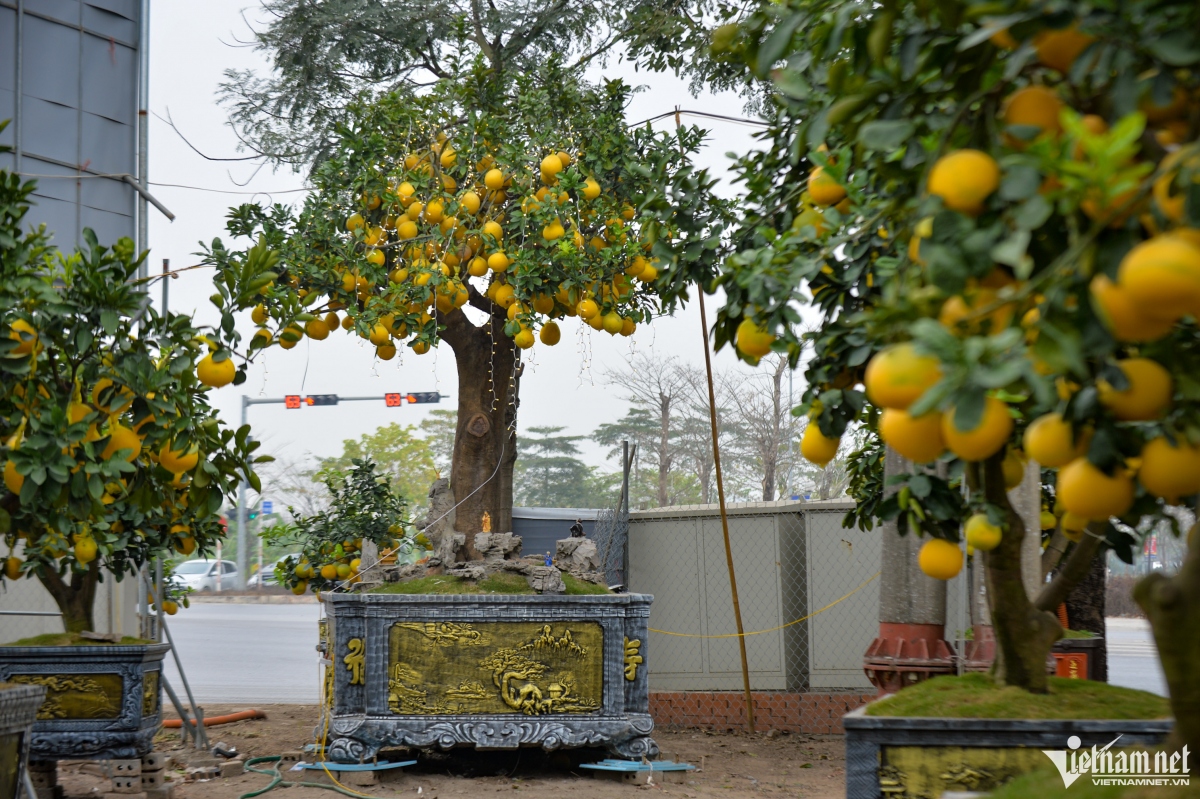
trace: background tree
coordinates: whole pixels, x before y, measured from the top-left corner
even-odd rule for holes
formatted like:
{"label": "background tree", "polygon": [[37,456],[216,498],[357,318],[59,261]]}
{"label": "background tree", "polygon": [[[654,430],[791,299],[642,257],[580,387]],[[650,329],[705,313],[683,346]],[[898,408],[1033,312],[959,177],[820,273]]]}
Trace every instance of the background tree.
{"label": "background tree", "polygon": [[623,389],[629,402],[640,405],[653,415],[657,423],[657,430],[652,445],[654,462],[657,468],[657,502],[660,507],[670,504],[670,473],[676,456],[672,446],[672,419],[679,416],[679,405],[688,387],[687,377],[672,359],[658,355],[636,354],[622,368],[605,370],[604,376],[607,381]]}
{"label": "background tree", "polygon": [[736,463],[740,471],[754,470],[763,501],[774,501],[790,467],[798,457],[795,445],[803,425],[792,413],[784,393],[785,376],[789,368],[788,359],[783,355],[773,355],[764,360],[764,372],[749,376],[728,372],[722,377],[728,404],[728,419],[733,428],[733,452],[737,454]]}
{"label": "background tree", "polygon": [[712,29],[737,13],[737,5],[704,0],[683,3],[652,0],[621,4],[583,0],[481,2],[462,0],[418,6],[399,0],[338,0],[316,3],[299,0],[263,0],[266,25],[253,31],[254,46],[270,58],[272,69],[265,77],[248,70],[228,70],[221,91],[222,101],[230,110],[231,120],[245,148],[277,164],[286,163],[297,169],[309,169],[337,151],[342,135],[338,129],[348,106],[400,91],[418,90],[459,74],[463,64],[479,59],[492,74],[536,73],[548,61],[561,60],[566,68],[579,71],[610,56],[629,57],[650,68],[692,75],[694,92],[704,87],[719,90],[743,83],[737,70],[710,57],[706,46]]}
{"label": "background tree", "polygon": [[0,169],[0,435],[3,439],[3,490],[0,494],[0,531],[7,546],[3,580],[37,577],[59,606],[66,633],[94,630],[93,605],[96,589],[106,573],[119,581],[160,555],[209,553],[225,534],[217,514],[243,477],[257,490],[259,485],[248,426],[235,431],[223,428],[208,402],[207,387],[231,382],[236,372],[223,330],[196,327],[188,316],[156,314],[142,288],[131,283],[143,258],[126,237],[109,247],[99,245],[91,228],[83,231],[86,248],[67,255],[50,245],[44,228],[21,232],[35,183]]}
{"label": "background tree", "polygon": [[322,483],[344,479],[356,462],[370,460],[374,465],[377,473],[391,481],[393,491],[403,498],[409,506],[420,504],[425,500],[431,483],[435,478],[436,470],[433,453],[427,440],[416,435],[418,429],[411,425],[403,426],[392,422],[356,439],[343,440],[343,453],[337,457],[321,459],[312,480]]}
{"label": "background tree", "polygon": [[[728,53],[774,83],[778,111],[763,149],[744,156],[738,167],[747,188],[746,221],[734,235],[740,250],[721,281],[728,298],[715,334],[754,359],[773,348],[798,356],[800,343],[790,331],[796,304],[812,299],[823,320],[813,335],[805,405],[815,420],[804,437],[815,460],[824,460],[849,424],[864,415],[867,396],[882,412],[878,428],[884,442],[917,463],[944,459],[950,479],[922,474],[901,477],[900,490],[877,508],[905,529],[932,537],[921,550],[927,573],[947,578],[962,566],[955,542],[966,521],[995,547],[981,554],[999,650],[997,678],[1036,692],[1046,691],[1045,654],[1061,632],[1053,613],[1104,547],[1129,560],[1141,521],[1169,518],[1168,508],[1197,494],[1200,462],[1200,406],[1191,387],[1198,349],[1194,315],[1200,295],[1200,155],[1197,72],[1183,68],[1200,62],[1200,8],[1194,4],[954,3],[867,6],[836,0],[761,6],[725,44]],[[1193,545],[1177,577],[1150,576],[1137,595],[1152,620],[1174,706],[1177,741],[1200,746],[1200,682],[1192,666],[1200,653],[1200,553]],[[1076,540],[1055,579],[1031,598],[1021,584],[1019,561],[1025,526],[1007,498],[1023,442],[1028,457],[1057,470],[1055,497]],[[963,501],[957,474],[971,490]]]}
{"label": "background tree", "polygon": [[457,410],[434,409],[419,423],[419,428],[427,443],[437,469],[441,473],[448,474],[450,470],[455,438],[457,427]]}
{"label": "background tree", "polygon": [[515,501],[525,507],[555,507],[602,508],[614,505],[619,487],[619,475],[602,476],[577,457],[580,453],[578,443],[584,436],[561,435],[564,427],[531,427],[526,430],[521,442],[515,473]]}

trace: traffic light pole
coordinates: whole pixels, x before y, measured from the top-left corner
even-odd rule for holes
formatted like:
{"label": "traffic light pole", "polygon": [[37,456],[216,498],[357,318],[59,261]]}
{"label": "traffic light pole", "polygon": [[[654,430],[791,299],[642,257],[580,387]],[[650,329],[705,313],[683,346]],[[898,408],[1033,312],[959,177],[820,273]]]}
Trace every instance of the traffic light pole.
{"label": "traffic light pole", "polygon": [[[237,588],[244,589],[248,580],[249,562],[249,545],[248,514],[246,504],[247,484],[244,478],[239,482],[237,517]],[[311,404],[336,404],[349,401],[383,401],[390,407],[398,407],[401,403],[401,398],[407,398],[410,403],[436,403],[442,398],[449,398],[434,391],[417,394],[397,393],[373,396],[356,396],[318,395],[325,399],[332,399],[332,402],[320,402]],[[241,426],[246,426],[249,406],[263,404],[284,404],[291,408],[298,408],[303,406],[298,395],[278,398],[251,398],[246,395],[241,396]]]}

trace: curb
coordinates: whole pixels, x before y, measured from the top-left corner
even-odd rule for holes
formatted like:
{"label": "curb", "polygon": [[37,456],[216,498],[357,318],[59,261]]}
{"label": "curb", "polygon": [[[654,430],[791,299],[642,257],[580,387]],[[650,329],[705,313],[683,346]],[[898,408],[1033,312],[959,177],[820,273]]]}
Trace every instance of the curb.
{"label": "curb", "polygon": [[292,596],[280,595],[229,595],[192,593],[188,596],[189,602],[195,604],[318,604],[315,595]]}

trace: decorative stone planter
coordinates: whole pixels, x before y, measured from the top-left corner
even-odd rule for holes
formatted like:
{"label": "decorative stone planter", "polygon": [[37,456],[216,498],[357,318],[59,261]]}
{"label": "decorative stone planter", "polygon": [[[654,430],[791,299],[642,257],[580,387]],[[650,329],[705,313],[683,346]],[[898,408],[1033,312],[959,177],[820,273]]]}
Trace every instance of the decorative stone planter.
{"label": "decorative stone planter", "polygon": [[31,727],[45,695],[45,688],[34,685],[7,684],[0,682],[0,797],[15,797],[19,795],[19,786],[21,775],[27,761]]}
{"label": "decorative stone planter", "polygon": [[651,595],[428,595],[332,594],[324,597],[328,623],[324,646],[327,663],[326,684],[334,694],[329,726],[328,757],[337,762],[363,762],[385,747],[510,749],[536,745],[548,750],[598,745],[626,758],[655,757],[659,749],[650,734],[654,726],[648,710],[648,674],[644,664]]}
{"label": "decorative stone planter", "polygon": [[1174,720],[1035,720],[889,717],[865,715],[867,706],[843,716],[846,747],[847,799],[877,799],[883,796],[940,796],[945,791],[989,791],[1016,777],[1051,762],[1041,750],[1066,750],[1069,737],[1078,735],[1083,747],[1102,746],[1121,736],[1120,746],[1158,744],[1169,734]]}
{"label": "decorative stone planter", "polygon": [[46,691],[30,736],[29,759],[43,761],[66,759],[135,759],[148,754],[161,721],[161,690],[160,677],[163,657],[170,648],[165,644],[53,647],[0,647],[0,681],[43,687]]}

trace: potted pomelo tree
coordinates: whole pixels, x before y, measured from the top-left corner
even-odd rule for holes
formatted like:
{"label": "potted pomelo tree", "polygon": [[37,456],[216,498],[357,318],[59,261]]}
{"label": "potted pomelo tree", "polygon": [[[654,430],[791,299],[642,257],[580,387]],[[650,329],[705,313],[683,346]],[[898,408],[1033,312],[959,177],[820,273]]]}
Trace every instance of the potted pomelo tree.
{"label": "potted pomelo tree", "polygon": [[[872,420],[885,444],[916,466],[891,476],[875,515],[924,538],[919,565],[929,576],[946,579],[963,568],[958,541],[964,527],[985,580],[997,648],[994,682],[1035,694],[1055,693],[1044,664],[1061,629],[1053,612],[1099,553],[1111,551],[1130,561],[1140,531],[1166,521],[1178,532],[1178,509],[1192,505],[1200,488],[1200,407],[1194,386],[1200,306],[1200,159],[1197,73],[1186,69],[1200,52],[1198,8],[1137,2],[1103,9],[1086,3],[882,4],[869,8],[834,0],[765,6],[720,38],[726,59],[742,61],[774,86],[777,114],[766,139],[772,146],[745,156],[738,167],[750,191],[738,249],[721,281],[728,297],[715,334],[750,357],[812,345],[804,407],[812,419],[802,447],[811,461],[827,461],[848,424]],[[1175,714],[1173,746],[1200,747],[1200,682],[1192,665],[1200,654],[1200,554],[1193,546],[1178,576],[1148,578],[1137,594],[1152,619]],[[1027,460],[1052,469],[1055,523],[1076,539],[1056,578],[1031,596],[1022,583],[1021,542],[1032,535],[1006,493]],[[810,303],[823,319],[817,329],[801,338],[785,323],[794,303]]]}
{"label": "potted pomelo tree", "polygon": [[34,183],[0,170],[0,421],[4,490],[0,494],[0,531],[4,542],[3,581],[37,579],[61,610],[64,633],[0,645],[0,681],[45,685],[48,692],[34,731],[32,757],[43,760],[65,757],[137,757],[148,751],[159,719],[159,672],[165,646],[131,637],[111,645],[80,635],[94,630],[94,599],[101,580],[136,579],[142,567],[161,555],[209,551],[223,534],[217,512],[242,477],[257,484],[247,427],[236,432],[223,428],[207,400],[207,388],[234,381],[237,370],[222,331],[199,329],[184,315],[159,316],[149,305],[145,288],[133,284],[141,258],[127,238],[102,247],[91,230],[84,230],[85,248],[69,254],[52,246],[44,229],[21,231]]}
{"label": "potted pomelo tree", "polygon": [[[245,290],[239,265],[246,256],[216,241],[205,258],[216,267],[217,304],[231,328],[238,310],[249,310],[258,327],[250,351],[321,341],[343,329],[370,341],[376,360],[422,355],[443,342],[452,348],[458,369],[458,417],[450,478],[455,528],[465,540],[459,559],[477,561],[476,534],[506,535],[511,529],[516,414],[522,354],[534,346],[556,346],[571,318],[603,335],[627,335],[683,296],[695,274],[711,270],[721,249],[718,229],[728,210],[712,196],[712,180],[690,164],[703,133],[686,127],[669,134],[627,128],[624,117],[631,91],[617,80],[594,87],[552,60],[537,70],[519,70],[464,59],[453,73],[421,92],[396,88],[349,105],[337,135],[309,175],[314,189],[299,211],[245,205],[231,214],[229,231],[279,255],[280,279],[259,298]],[[331,757],[360,761],[384,745],[513,747],[605,745],[625,755],[655,755],[642,647],[650,597],[537,595],[519,574],[516,595],[454,596],[326,593],[333,700]],[[306,571],[289,579],[312,588],[346,581],[318,579]],[[536,724],[514,724],[523,715],[552,717]],[[324,553],[321,567],[339,575]],[[552,675],[578,675],[565,683]]]}

